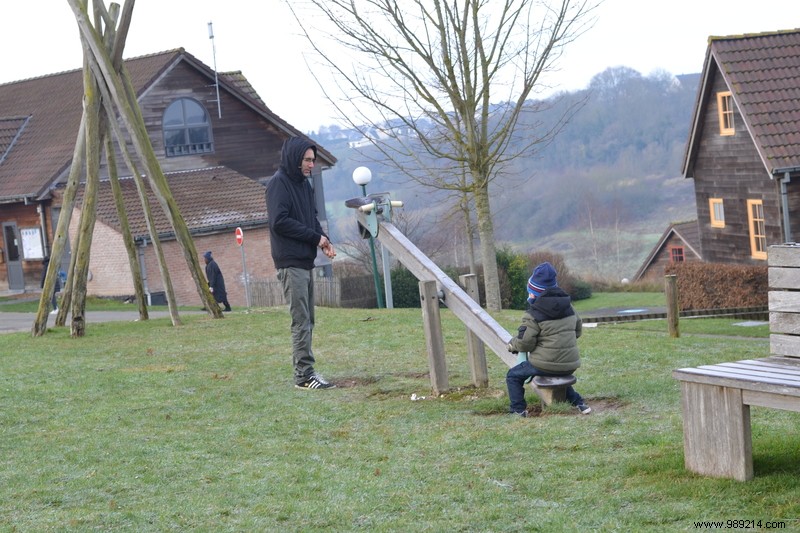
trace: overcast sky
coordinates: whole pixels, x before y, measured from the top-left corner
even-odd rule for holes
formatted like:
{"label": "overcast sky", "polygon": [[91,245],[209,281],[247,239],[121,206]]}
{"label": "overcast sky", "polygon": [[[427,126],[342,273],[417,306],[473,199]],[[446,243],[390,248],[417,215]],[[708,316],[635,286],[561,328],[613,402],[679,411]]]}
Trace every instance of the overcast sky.
{"label": "overcast sky", "polygon": [[[334,114],[308,70],[304,57],[309,50],[283,0],[138,0],[134,7],[132,24],[125,50],[126,58],[182,47],[209,66],[214,68],[214,55],[208,33],[208,22],[213,22],[217,70],[222,71],[241,70],[271,109],[300,130],[307,132],[335,122]],[[659,68],[676,75],[701,72],[709,36],[764,32],[800,27],[800,0],[607,0],[598,10],[595,26],[566,50],[560,62],[560,72],[548,82],[562,90],[584,89],[593,76],[609,67],[623,66],[632,68],[647,76]],[[80,68],[82,60],[75,19],[66,0],[4,0],[0,12],[0,83]]]}

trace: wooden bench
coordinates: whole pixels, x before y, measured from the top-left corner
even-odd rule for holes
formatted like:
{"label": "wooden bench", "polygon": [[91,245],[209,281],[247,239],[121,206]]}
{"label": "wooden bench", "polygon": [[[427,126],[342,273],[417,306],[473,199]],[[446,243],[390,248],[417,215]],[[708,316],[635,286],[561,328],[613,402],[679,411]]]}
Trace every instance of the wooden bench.
{"label": "wooden bench", "polygon": [[541,399],[544,404],[548,406],[555,402],[566,402],[566,388],[577,381],[575,375],[567,375],[563,376],[534,376],[531,385],[534,391]]}
{"label": "wooden bench", "polygon": [[673,371],[673,377],[681,381],[681,399],[683,418],[685,467],[689,470],[707,476],[732,478],[743,481],[753,479],[752,446],[750,419],[750,406],[759,406],[800,412],[800,357],[771,356],[765,358],[699,366],[695,368],[684,368]]}

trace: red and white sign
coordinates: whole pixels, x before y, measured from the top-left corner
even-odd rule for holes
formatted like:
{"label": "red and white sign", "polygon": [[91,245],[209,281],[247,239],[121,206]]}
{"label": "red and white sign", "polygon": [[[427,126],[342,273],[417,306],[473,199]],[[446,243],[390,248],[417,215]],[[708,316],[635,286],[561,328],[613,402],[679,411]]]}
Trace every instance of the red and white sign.
{"label": "red and white sign", "polygon": [[235,234],[236,242],[237,246],[242,246],[243,242],[243,232],[241,228],[237,227],[235,230]]}

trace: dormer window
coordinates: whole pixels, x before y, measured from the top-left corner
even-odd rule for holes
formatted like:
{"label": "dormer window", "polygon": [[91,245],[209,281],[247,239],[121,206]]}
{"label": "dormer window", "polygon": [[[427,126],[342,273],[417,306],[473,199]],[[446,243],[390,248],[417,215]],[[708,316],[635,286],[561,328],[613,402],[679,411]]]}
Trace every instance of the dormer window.
{"label": "dormer window", "polygon": [[720,135],[725,136],[730,136],[735,134],[734,115],[734,104],[730,90],[717,93],[718,112],[720,131]]}
{"label": "dormer window", "polygon": [[209,116],[204,107],[195,100],[187,98],[180,98],[168,106],[163,115],[163,127],[165,154],[169,157],[213,152],[213,141]]}

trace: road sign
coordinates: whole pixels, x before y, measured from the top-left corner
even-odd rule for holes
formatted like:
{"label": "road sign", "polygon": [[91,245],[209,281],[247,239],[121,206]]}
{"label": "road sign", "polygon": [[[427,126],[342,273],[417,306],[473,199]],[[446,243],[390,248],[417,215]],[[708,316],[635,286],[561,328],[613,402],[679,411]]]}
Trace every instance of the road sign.
{"label": "road sign", "polygon": [[242,246],[243,242],[243,232],[241,228],[237,227],[235,230],[235,234],[236,242],[237,246]]}

